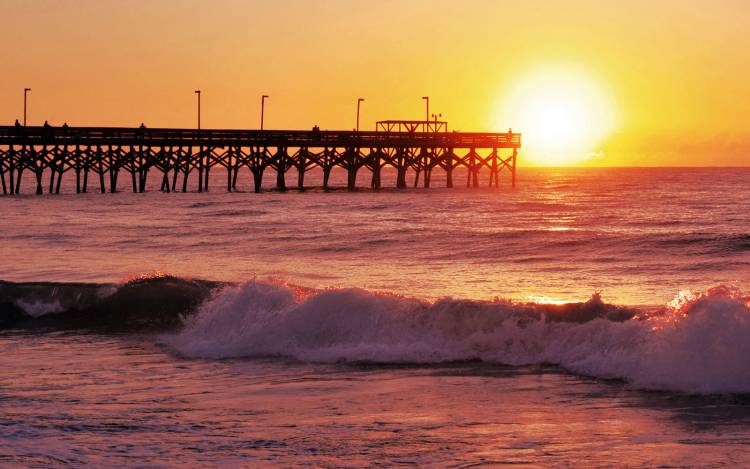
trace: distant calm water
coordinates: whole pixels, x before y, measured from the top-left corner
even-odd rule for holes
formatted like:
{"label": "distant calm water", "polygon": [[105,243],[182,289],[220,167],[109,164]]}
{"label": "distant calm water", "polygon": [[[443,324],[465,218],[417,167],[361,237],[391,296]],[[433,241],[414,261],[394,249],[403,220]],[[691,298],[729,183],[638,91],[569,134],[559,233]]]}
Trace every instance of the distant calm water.
{"label": "distant calm water", "polygon": [[[358,192],[225,193],[223,175],[214,172],[210,194],[123,193],[114,195],[25,196],[0,198],[3,223],[2,279],[20,281],[120,281],[131,275],[159,269],[174,275],[236,281],[276,276],[308,287],[350,286],[394,292],[425,298],[452,297],[473,299],[547,297],[558,300],[585,300],[596,290],[608,301],[625,304],[663,304],[683,289],[704,289],[721,283],[744,285],[750,280],[750,169],[598,169],[520,170],[519,190],[492,190],[442,189],[438,178],[430,190]],[[25,192],[33,194],[32,176],[27,173]],[[362,173],[358,184],[366,187],[368,174]],[[155,173],[149,182],[160,183]]]}
{"label": "distant calm water", "polygon": [[[750,169],[521,169],[518,189],[444,189],[435,177],[433,190],[225,193],[225,175],[213,174],[211,192],[34,196],[31,175],[25,175],[25,196],[0,197],[0,279],[20,283],[43,281],[100,283],[96,294],[105,299],[130,278],[155,272],[231,283],[215,289],[176,332],[115,334],[31,329],[0,329],[0,465],[37,466],[65,465],[294,465],[306,462],[327,467],[406,463],[460,467],[481,462],[593,465],[750,465]],[[85,295],[83,286],[49,286],[26,298],[0,299],[0,323],[15,307],[34,317],[70,314]],[[588,302],[547,320],[549,310],[533,303]],[[361,173],[359,184],[366,187],[368,174]]]}

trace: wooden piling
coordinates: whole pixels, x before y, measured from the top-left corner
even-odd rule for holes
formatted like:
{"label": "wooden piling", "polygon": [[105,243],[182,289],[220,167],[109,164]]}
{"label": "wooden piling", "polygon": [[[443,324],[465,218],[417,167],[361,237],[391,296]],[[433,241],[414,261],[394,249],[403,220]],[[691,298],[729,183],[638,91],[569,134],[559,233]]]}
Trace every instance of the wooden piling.
{"label": "wooden piling", "polygon": [[67,153],[67,147],[65,152],[61,151],[58,147],[55,147],[55,158],[57,162],[56,166],[57,174],[55,189],[54,193],[59,196],[61,186],[62,178],[65,171],[65,165],[64,154]]}
{"label": "wooden piling", "polygon": [[307,166],[309,161],[309,151],[307,147],[302,147],[298,152],[296,160],[295,158],[295,163],[298,173],[298,177],[297,188],[300,190],[304,190],[304,184],[305,174],[307,170]]}
{"label": "wooden piling", "polygon": [[17,160],[17,174],[15,190],[15,194],[20,194],[21,184],[22,177],[24,168],[26,164],[28,150],[26,145],[23,145],[19,156]]}
{"label": "wooden piling", "polygon": [[6,156],[7,152],[1,151],[0,152],[0,180],[2,184],[3,195],[7,195],[7,191],[5,173],[5,168]]}
{"label": "wooden piling", "polygon": [[370,148],[370,164],[369,166],[372,172],[371,185],[371,189],[380,189],[382,184],[381,179],[382,160],[383,156],[381,149]]}
{"label": "wooden piling", "polygon": [[276,162],[270,165],[276,170],[277,176],[277,181],[276,186],[277,190],[282,192],[286,191],[285,173],[289,167],[289,159],[286,147],[278,146],[272,161]]}
{"label": "wooden piling", "polygon": [[191,168],[190,163],[192,156],[192,146],[187,146],[183,155],[183,169],[182,167],[183,174],[183,178],[182,191],[183,193],[187,192],[187,188],[189,175]]}
{"label": "wooden piling", "polygon": [[9,162],[8,166],[9,172],[9,191],[11,195],[15,194],[14,175],[16,169],[17,153],[13,144],[9,145],[9,150],[6,154],[9,158]]}

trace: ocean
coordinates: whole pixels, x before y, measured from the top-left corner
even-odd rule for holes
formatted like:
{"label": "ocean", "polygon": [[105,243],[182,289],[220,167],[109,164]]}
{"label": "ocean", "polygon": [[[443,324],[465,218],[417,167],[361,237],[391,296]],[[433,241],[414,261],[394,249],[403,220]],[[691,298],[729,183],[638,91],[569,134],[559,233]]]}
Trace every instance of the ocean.
{"label": "ocean", "polygon": [[[154,175],[147,193],[75,194],[68,175],[61,195],[34,196],[35,181],[27,173],[22,196],[0,196],[0,464],[4,467],[134,466],[335,467],[408,465],[462,467],[502,464],[573,466],[750,466],[750,168],[520,169],[515,191],[505,178],[500,189],[444,189],[437,173],[431,189],[273,191],[269,174],[267,192],[252,194],[249,174],[241,174],[237,192],[228,194],[218,173],[208,193],[161,193]],[[346,185],[346,173],[333,171],[333,184]],[[384,186],[395,186],[395,174],[385,172]],[[305,182],[319,186],[320,174],[311,173]],[[364,170],[357,185],[369,186]]]}

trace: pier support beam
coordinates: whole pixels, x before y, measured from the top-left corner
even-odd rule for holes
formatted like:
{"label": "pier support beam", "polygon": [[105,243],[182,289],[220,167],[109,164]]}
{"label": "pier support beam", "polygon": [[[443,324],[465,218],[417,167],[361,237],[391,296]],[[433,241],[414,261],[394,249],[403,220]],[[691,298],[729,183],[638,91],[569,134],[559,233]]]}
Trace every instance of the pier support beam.
{"label": "pier support beam", "polygon": [[[49,164],[50,172],[48,194],[54,194],[55,181],[57,161],[57,148],[52,149],[53,157]],[[45,151],[46,154],[46,148]]]}
{"label": "pier support beam", "polygon": [[233,165],[233,161],[234,151],[232,146],[227,148],[226,158],[227,180],[227,192],[232,192],[232,181]]}
{"label": "pier support beam", "polygon": [[276,153],[273,158],[275,167],[277,175],[276,187],[278,191],[285,192],[286,190],[285,174],[287,170],[290,166],[289,156],[288,156],[286,147],[278,147]]}
{"label": "pier support beam", "polygon": [[408,168],[408,164],[406,156],[406,149],[400,148],[396,150],[395,158],[393,164],[396,168],[397,172],[397,176],[396,187],[399,189],[406,189],[407,185],[406,179],[406,175]]}
{"label": "pier support beam", "polygon": [[26,145],[21,146],[21,151],[17,159],[17,176],[15,190],[15,194],[21,194],[21,184],[23,172],[28,159],[29,149]]}
{"label": "pier support beam", "polygon": [[305,174],[307,170],[310,159],[310,153],[308,147],[301,147],[297,154],[297,158],[295,158],[295,164],[298,174],[297,186],[299,190],[304,190],[304,184]]}
{"label": "pier support beam", "polygon": [[444,160],[446,175],[446,188],[453,188],[453,171],[455,167],[455,156],[453,148],[448,148],[444,156]]}
{"label": "pier support beam", "polygon": [[362,158],[360,157],[361,151],[359,148],[350,147],[345,151],[344,158],[344,166],[347,171],[347,190],[352,191],[356,191],[356,183],[357,173],[362,164]]}
{"label": "pier support beam", "polygon": [[84,167],[83,184],[82,191],[83,193],[87,193],[88,179],[88,177],[90,169],[90,166],[87,162]]}
{"label": "pier support beam", "polygon": [[101,147],[97,147],[97,153],[96,151],[97,156],[98,170],[100,186],[100,193],[105,195],[106,191],[104,176],[105,169],[104,171],[103,155],[101,149]]}
{"label": "pier support beam", "polygon": [[109,179],[110,193],[117,193],[117,178],[119,169],[118,166],[118,162],[115,156],[116,151],[119,155],[120,149],[115,150],[112,145],[110,145],[107,152],[107,156],[109,169]]}
{"label": "pier support beam", "polygon": [[232,178],[231,186],[232,190],[236,190],[237,180],[241,163],[241,159],[244,158],[241,147],[237,146],[235,150],[234,159],[234,164]]}
{"label": "pier support beam", "polygon": [[406,189],[407,187],[406,177],[407,167],[403,166],[397,168],[397,188],[400,189]]}
{"label": "pier support beam", "polygon": [[358,168],[357,166],[350,166],[347,171],[347,188],[350,192],[356,190],[356,180],[357,176]]}
{"label": "pier support beam", "polygon": [[203,162],[204,157],[203,149],[202,145],[199,149],[197,156],[198,164],[198,193],[203,192],[203,188],[204,166],[204,160]]}
{"label": "pier support beam", "polygon": [[181,164],[182,147],[178,147],[175,153],[175,156],[173,169],[172,184],[171,188],[172,192],[176,192],[176,186]]}
{"label": "pier support beam", "polygon": [[61,184],[62,178],[65,171],[65,167],[68,157],[67,145],[61,148],[57,147],[55,149],[55,157],[56,163],[55,167],[53,171],[57,170],[57,177],[55,186],[54,193],[58,195],[60,194]]}
{"label": "pier support beam", "polygon": [[371,157],[370,167],[372,171],[371,188],[376,190],[381,188],[382,184],[381,178],[382,162],[382,151],[378,149],[370,149],[370,159]]}
{"label": "pier support beam", "polygon": [[209,190],[209,181],[210,171],[212,167],[215,162],[215,156],[213,152],[215,150],[211,147],[208,147],[203,150],[203,155],[202,159],[204,167],[204,189],[207,193]]}
{"label": "pier support beam", "polygon": [[490,188],[495,187],[495,188],[499,187],[499,177],[498,158],[497,149],[493,149],[493,150],[489,158],[490,158],[491,162],[490,167],[490,173],[489,186]]}
{"label": "pier support beam", "polygon": [[46,153],[46,146],[39,152],[32,150],[33,159],[32,161],[33,167],[37,182],[36,195],[43,195],[43,185],[42,180],[44,168],[43,163],[43,158]]}
{"label": "pier support beam", "polygon": [[261,193],[263,175],[264,169],[262,168],[250,168],[253,175],[254,189],[254,193]]}
{"label": "pier support beam", "polygon": [[3,195],[7,195],[7,191],[5,173],[5,165],[7,157],[7,153],[0,150],[0,178],[2,185]]}
{"label": "pier support beam", "polygon": [[9,158],[8,170],[9,174],[8,180],[9,184],[9,191],[10,195],[15,194],[14,175],[16,168],[16,164],[17,154],[15,149],[13,145],[10,145],[7,154]]}
{"label": "pier support beam", "polygon": [[326,147],[319,157],[318,160],[319,165],[322,169],[323,173],[323,187],[326,191],[329,187],[330,174],[332,169],[337,163],[337,153],[335,148],[330,148]]}
{"label": "pier support beam", "polygon": [[277,168],[277,179],[276,186],[277,190],[281,191],[282,192],[286,191],[285,176],[285,172],[283,168],[284,167],[281,167]]}
{"label": "pier support beam", "polygon": [[185,151],[183,154],[183,169],[182,167],[183,176],[182,191],[183,193],[187,192],[187,188],[189,176],[191,169],[190,165],[192,157],[192,147],[187,146],[189,147],[185,147]]}

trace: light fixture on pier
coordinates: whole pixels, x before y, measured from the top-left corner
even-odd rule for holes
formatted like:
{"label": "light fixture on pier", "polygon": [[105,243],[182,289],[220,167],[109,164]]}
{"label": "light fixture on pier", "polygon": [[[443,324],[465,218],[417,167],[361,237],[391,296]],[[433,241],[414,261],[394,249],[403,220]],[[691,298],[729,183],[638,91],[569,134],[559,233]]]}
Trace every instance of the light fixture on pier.
{"label": "light fixture on pier", "polygon": [[201,90],[195,90],[195,92],[197,96],[197,129],[200,130],[201,128]]}
{"label": "light fixture on pier", "polygon": [[360,97],[357,102],[357,106],[356,125],[356,131],[359,132],[360,126],[360,105],[364,100],[365,99]]}
{"label": "light fixture on pier", "polygon": [[262,131],[264,127],[264,106],[265,100],[270,96],[266,95],[262,95],[261,104],[261,117],[260,130]]}
{"label": "light fixture on pier", "polygon": [[31,90],[31,88],[24,88],[24,113],[23,122],[24,128],[27,124],[27,98],[28,94]]}

